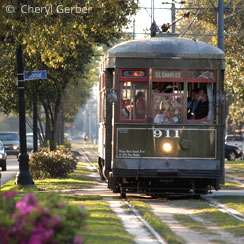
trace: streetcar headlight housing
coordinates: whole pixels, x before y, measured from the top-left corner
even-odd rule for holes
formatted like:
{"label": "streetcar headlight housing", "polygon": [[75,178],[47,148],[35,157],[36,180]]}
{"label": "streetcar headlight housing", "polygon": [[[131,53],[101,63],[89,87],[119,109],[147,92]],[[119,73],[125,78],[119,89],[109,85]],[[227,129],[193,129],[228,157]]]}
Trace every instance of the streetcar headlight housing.
{"label": "streetcar headlight housing", "polygon": [[174,148],[174,143],[172,141],[168,140],[164,140],[163,142],[162,140],[161,147],[162,152],[167,153],[165,154],[169,154],[173,152]]}
{"label": "streetcar headlight housing", "polygon": [[13,148],[15,150],[17,150],[19,148],[18,145],[14,145]]}

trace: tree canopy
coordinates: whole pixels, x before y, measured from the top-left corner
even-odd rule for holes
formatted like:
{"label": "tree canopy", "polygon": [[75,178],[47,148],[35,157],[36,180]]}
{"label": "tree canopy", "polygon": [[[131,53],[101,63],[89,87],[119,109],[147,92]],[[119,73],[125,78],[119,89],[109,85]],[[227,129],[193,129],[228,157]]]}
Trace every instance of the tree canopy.
{"label": "tree canopy", "polygon": [[[16,48],[20,43],[23,47],[24,59],[24,66],[26,71],[41,70],[47,70],[48,79],[39,81],[37,90],[39,99],[45,110],[46,118],[50,120],[50,129],[52,137],[48,139],[54,143],[57,132],[56,122],[66,87],[69,83],[74,85],[79,83],[83,90],[85,98],[89,92],[89,85],[84,75],[85,67],[89,63],[94,52],[94,47],[98,45],[108,45],[111,40],[115,38],[120,38],[122,29],[129,21],[129,16],[135,13],[137,6],[133,0],[88,0],[82,1],[66,0],[55,2],[48,0],[43,1],[37,0],[26,0],[18,1],[0,2],[1,11],[0,46],[1,50],[0,63],[0,107],[3,112],[8,113],[13,109],[17,109],[16,70]],[[31,101],[36,86],[34,82],[26,82],[26,100]],[[10,3],[15,11],[11,14],[7,12],[7,7]],[[20,2],[20,10],[18,11],[18,2]],[[73,89],[71,84],[68,89]],[[50,11],[46,11],[49,7]]]}

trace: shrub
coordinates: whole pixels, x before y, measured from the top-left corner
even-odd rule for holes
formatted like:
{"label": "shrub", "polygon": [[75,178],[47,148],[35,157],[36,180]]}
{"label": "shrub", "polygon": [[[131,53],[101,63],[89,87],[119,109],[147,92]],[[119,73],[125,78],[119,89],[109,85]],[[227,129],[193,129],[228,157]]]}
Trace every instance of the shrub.
{"label": "shrub", "polygon": [[77,161],[71,153],[68,153],[62,150],[52,151],[51,152],[47,149],[41,149],[41,151],[36,153],[31,153],[29,162],[30,168],[31,173],[34,179],[55,178],[64,178],[76,168]]}
{"label": "shrub", "polygon": [[85,228],[84,222],[87,215],[86,209],[82,205],[81,207],[68,205],[61,199],[61,197],[54,193],[44,194],[39,194],[29,193],[23,196],[20,200],[16,200],[16,192],[4,192],[0,197],[0,244],[51,244],[82,243],[82,238],[80,234],[80,231]]}

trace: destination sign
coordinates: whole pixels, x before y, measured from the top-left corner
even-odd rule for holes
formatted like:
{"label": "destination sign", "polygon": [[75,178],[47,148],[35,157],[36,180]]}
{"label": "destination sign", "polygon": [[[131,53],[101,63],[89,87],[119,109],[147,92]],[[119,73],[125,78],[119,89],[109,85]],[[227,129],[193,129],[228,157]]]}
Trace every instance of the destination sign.
{"label": "destination sign", "polygon": [[188,78],[189,82],[216,82],[216,70],[189,70],[188,73]]}
{"label": "destination sign", "polygon": [[153,80],[156,81],[183,81],[183,71],[181,70],[153,70]]}

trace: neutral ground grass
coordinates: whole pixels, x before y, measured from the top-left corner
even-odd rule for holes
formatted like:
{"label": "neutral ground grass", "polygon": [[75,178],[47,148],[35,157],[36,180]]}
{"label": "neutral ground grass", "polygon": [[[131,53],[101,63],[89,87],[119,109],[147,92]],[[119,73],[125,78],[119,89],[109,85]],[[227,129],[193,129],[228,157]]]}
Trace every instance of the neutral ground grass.
{"label": "neutral ground grass", "polygon": [[224,204],[229,207],[234,209],[239,212],[239,213],[244,214],[244,196],[218,196],[220,197],[215,197],[217,201]]}
{"label": "neutral ground grass", "polygon": [[239,184],[226,180],[225,184],[223,185],[222,183],[220,186],[221,189],[224,190],[240,190],[244,188],[239,185]]}
{"label": "neutral ground grass", "polygon": [[[88,175],[92,173],[91,172],[87,170],[87,169],[82,162],[78,162],[77,168],[73,173],[69,174],[67,178],[57,179],[50,179],[36,180],[34,179],[36,190],[41,191],[60,190],[77,189],[84,188],[88,188],[93,186],[97,184],[96,180],[94,179],[95,178]],[[18,190],[19,188],[18,186],[14,185],[15,181],[15,177],[14,179],[8,182],[3,186],[1,190],[3,191],[14,190]]]}
{"label": "neutral ground grass", "polygon": [[177,235],[165,224],[158,218],[155,216],[151,210],[151,208],[147,203],[140,201],[138,201],[130,200],[130,203],[138,210],[145,220],[147,220],[150,225],[168,242],[166,243],[173,244],[184,244],[186,243],[184,239],[183,239]]}
{"label": "neutral ground grass", "polygon": [[197,216],[198,216],[217,225],[220,228],[228,232],[237,237],[243,236],[244,230],[244,222],[241,221],[237,219],[226,213],[221,212],[215,208],[210,206],[209,204],[201,200],[189,200],[185,201],[182,201],[174,202],[174,206],[178,206],[188,208],[193,210]]}
{"label": "neutral ground grass", "polygon": [[178,215],[174,215],[175,219],[181,224],[188,228],[194,230],[192,231],[198,232],[202,234],[209,235],[218,235],[213,231],[208,229],[208,227],[201,222],[198,221],[194,219],[190,216],[181,214],[176,214]]}
{"label": "neutral ground grass", "polygon": [[18,187],[20,186],[15,185],[16,177],[14,176],[12,180],[8,181],[8,182],[1,186],[1,190],[2,192],[9,191],[18,191],[22,190]]}
{"label": "neutral ground grass", "polygon": [[225,162],[226,168],[226,173],[227,173],[233,176],[244,177],[244,161],[242,160],[238,160],[234,161],[227,161]]}
{"label": "neutral ground grass", "polygon": [[87,226],[82,235],[84,239],[84,243],[89,244],[128,244],[133,243],[133,237],[126,232],[119,219],[113,211],[110,208],[109,204],[101,200],[101,196],[77,196],[63,195],[70,204],[74,204],[79,205],[81,204],[85,206],[89,213],[89,216],[86,222]]}

